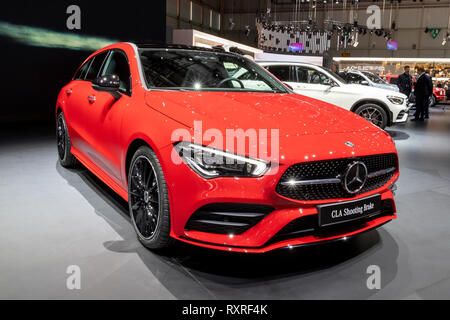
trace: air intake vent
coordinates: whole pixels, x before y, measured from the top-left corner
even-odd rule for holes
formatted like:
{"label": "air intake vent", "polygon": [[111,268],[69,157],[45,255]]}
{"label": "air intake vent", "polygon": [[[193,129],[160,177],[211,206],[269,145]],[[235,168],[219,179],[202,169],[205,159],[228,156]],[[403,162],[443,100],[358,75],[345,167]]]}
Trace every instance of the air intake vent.
{"label": "air intake vent", "polygon": [[245,204],[233,204],[222,203],[218,204],[211,204],[203,207],[196,211],[189,220],[184,229],[189,230],[200,231],[209,233],[238,235],[243,233],[258,223],[268,215],[275,210],[272,207],[263,205]]}
{"label": "air intake vent", "polygon": [[332,226],[320,228],[318,224],[318,215],[311,215],[302,217],[294,220],[288,224],[283,228],[270,240],[268,244],[276,243],[285,240],[299,238],[312,235],[320,237],[326,237],[334,234],[338,235],[350,230],[357,230],[363,227],[364,223],[373,219],[388,216],[392,216],[394,213],[393,203],[391,199],[382,200],[381,211],[369,217]]}

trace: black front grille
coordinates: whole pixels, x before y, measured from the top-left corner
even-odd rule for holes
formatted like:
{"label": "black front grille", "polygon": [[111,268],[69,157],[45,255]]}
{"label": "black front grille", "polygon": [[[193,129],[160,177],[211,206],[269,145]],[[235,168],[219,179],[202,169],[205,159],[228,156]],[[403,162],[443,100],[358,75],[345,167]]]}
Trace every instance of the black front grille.
{"label": "black front grille", "polygon": [[381,210],[377,213],[365,218],[325,227],[319,227],[318,216],[317,214],[302,217],[294,220],[288,224],[277,233],[268,243],[269,244],[276,243],[284,240],[288,240],[307,236],[328,237],[345,233],[355,230],[361,229],[367,221],[382,217],[394,215],[393,201],[389,199],[382,201]]}
{"label": "black front grille", "polygon": [[[382,154],[380,155],[329,160],[303,163],[297,164],[292,166],[285,172],[276,188],[276,192],[281,195],[292,199],[306,201],[322,200],[344,198],[350,198],[374,190],[383,186],[394,176],[398,169],[397,154]],[[291,186],[282,184],[291,181],[315,180],[339,178],[344,176],[349,165],[356,161],[361,161],[366,165],[369,174],[395,167],[395,171],[374,177],[368,178],[364,187],[358,194],[348,194],[343,187],[341,182],[325,184],[299,185]]]}
{"label": "black front grille", "polygon": [[258,223],[274,210],[272,207],[263,205],[253,204],[218,203],[205,206],[196,211],[191,217],[185,227],[185,230],[201,231],[203,232],[219,234],[229,234],[238,235],[243,233]]}

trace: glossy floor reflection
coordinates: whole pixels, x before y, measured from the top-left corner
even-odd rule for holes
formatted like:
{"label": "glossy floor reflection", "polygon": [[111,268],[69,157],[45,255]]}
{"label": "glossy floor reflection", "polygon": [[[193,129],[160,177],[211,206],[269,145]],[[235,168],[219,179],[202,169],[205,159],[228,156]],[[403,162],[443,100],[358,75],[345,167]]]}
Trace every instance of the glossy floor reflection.
{"label": "glossy floor reflection", "polygon": [[[410,123],[388,129],[396,141],[400,156],[401,177],[396,198],[400,218],[380,229],[343,242],[292,250],[281,250],[264,255],[249,255],[222,253],[183,245],[163,255],[150,252],[141,246],[137,240],[128,216],[126,203],[117,196],[85,169],[67,170],[58,165],[52,130],[31,127],[3,129],[0,136],[0,247],[0,298],[117,299],[382,299],[450,299],[450,110],[445,111],[433,107],[430,120],[425,123]],[[80,266],[82,273],[82,290],[71,291],[66,288],[67,268],[70,264]],[[367,289],[367,267],[377,265],[381,268],[382,290]]]}

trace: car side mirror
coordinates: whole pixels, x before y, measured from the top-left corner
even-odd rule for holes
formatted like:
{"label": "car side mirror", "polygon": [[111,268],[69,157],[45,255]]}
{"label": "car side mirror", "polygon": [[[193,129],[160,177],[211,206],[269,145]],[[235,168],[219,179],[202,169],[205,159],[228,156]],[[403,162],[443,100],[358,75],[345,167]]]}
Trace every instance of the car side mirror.
{"label": "car side mirror", "polygon": [[119,91],[120,85],[120,81],[119,76],[115,75],[105,75],[98,78],[94,81],[92,85],[93,87],[96,91],[109,92],[115,99],[119,99],[122,95]]}
{"label": "car side mirror", "polygon": [[369,82],[364,80],[359,83],[362,85],[368,86],[369,84]]}
{"label": "car side mirror", "polygon": [[332,79],[328,78],[324,80],[323,80],[322,84],[327,86],[334,87],[336,86],[335,82]]}

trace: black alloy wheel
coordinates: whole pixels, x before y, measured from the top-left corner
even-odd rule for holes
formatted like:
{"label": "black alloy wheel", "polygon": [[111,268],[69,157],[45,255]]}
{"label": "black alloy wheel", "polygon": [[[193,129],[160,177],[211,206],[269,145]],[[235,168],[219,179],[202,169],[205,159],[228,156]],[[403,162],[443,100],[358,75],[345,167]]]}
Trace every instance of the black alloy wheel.
{"label": "black alloy wheel", "polygon": [[367,104],[362,106],[361,106],[357,109],[355,113],[369,121],[375,125],[383,129],[387,126],[387,115],[383,108],[375,104]]}
{"label": "black alloy wheel", "polygon": [[135,154],[130,164],[128,183],[129,207],[131,219],[139,239],[145,246],[151,249],[160,249],[168,247],[172,241],[170,237],[170,214],[167,187],[164,178],[163,172],[155,153],[149,147],[141,147]]}

